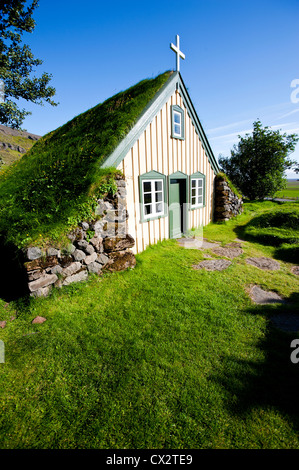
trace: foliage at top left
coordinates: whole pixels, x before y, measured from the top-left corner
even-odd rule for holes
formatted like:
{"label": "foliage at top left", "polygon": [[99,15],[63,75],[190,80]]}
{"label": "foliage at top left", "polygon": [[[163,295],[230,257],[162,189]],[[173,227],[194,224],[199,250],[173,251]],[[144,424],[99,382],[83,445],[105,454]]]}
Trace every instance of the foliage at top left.
{"label": "foliage at top left", "polygon": [[38,0],[33,0],[30,5],[26,5],[26,0],[2,0],[0,7],[0,82],[3,88],[3,96],[0,105],[0,123],[13,128],[20,128],[26,116],[32,114],[24,109],[20,109],[15,101],[21,98],[30,102],[41,105],[46,102],[53,106],[58,105],[52,99],[56,92],[55,88],[48,85],[52,77],[49,73],[44,73],[39,77],[33,76],[33,71],[35,67],[42,64],[42,60],[35,58],[29,46],[23,43],[23,33],[32,33],[35,27],[35,22],[32,16],[34,11],[38,5]]}

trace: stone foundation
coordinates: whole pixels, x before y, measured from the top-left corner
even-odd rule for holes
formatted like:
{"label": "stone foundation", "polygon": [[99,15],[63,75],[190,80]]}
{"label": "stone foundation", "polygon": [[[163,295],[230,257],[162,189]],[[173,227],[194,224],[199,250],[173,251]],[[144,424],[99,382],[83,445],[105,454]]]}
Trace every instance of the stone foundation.
{"label": "stone foundation", "polygon": [[218,174],[215,179],[215,203],[214,220],[215,222],[226,221],[235,216],[240,214],[243,210],[243,203],[242,198],[240,198],[233,192],[225,178]]}
{"label": "stone foundation", "polygon": [[53,287],[60,287],[87,279],[89,273],[94,273],[99,275],[104,271],[120,271],[135,266],[136,262],[134,254],[130,250],[135,244],[134,240],[127,232],[127,224],[128,214],[126,208],[126,191],[124,179],[116,179],[117,189],[115,196],[98,200],[98,205],[95,212],[98,218],[92,222],[83,222],[67,236],[71,242],[63,251],[53,247],[48,248],[46,252],[37,247],[28,248],[26,254],[27,258],[24,264],[28,279],[28,286],[31,297],[47,296]]}

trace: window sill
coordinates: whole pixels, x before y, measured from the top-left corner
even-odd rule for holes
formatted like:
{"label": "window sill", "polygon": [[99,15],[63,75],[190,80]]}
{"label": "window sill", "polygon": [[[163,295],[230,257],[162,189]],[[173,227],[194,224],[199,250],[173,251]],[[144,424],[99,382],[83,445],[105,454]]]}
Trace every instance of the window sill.
{"label": "window sill", "polygon": [[159,219],[164,218],[168,216],[168,214],[164,214],[162,215],[156,215],[152,217],[144,218],[140,218],[139,223],[143,223],[150,222],[150,221]]}
{"label": "window sill", "polygon": [[183,136],[179,137],[181,136],[171,135],[171,138],[178,140],[185,140],[185,137],[184,136],[182,137]]}
{"label": "window sill", "polygon": [[194,206],[190,206],[189,209],[190,210],[195,210],[204,208],[206,206],[205,204],[201,204],[201,205]]}

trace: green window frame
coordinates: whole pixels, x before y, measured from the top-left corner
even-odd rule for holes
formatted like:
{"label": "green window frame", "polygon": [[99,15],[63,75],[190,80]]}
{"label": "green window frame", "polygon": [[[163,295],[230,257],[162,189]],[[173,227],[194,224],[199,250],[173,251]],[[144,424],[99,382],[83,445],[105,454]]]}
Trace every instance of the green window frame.
{"label": "green window frame", "polygon": [[171,108],[171,137],[174,138],[182,140],[186,139],[185,138],[185,119],[184,110],[180,107],[177,105],[172,105]]}
{"label": "green window frame", "polygon": [[205,175],[199,172],[195,173],[190,176],[190,209],[192,210],[200,208],[205,207],[206,183],[206,179]]}
{"label": "green window frame", "polygon": [[152,171],[139,176],[140,211],[140,216],[141,222],[145,222],[161,218],[167,216],[167,193],[166,176],[156,171]]}

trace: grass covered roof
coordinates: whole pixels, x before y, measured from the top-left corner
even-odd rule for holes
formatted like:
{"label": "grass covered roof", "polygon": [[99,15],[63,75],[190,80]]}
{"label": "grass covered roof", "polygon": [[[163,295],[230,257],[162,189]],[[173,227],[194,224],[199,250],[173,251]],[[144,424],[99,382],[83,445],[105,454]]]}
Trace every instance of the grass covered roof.
{"label": "grass covered roof", "polygon": [[81,220],[89,217],[103,188],[107,189],[111,183],[112,169],[103,170],[100,165],[111,153],[132,128],[147,105],[170,77],[171,72],[166,72],[153,79],[146,79],[126,90],[119,93],[100,104],[76,117],[61,127],[41,138],[21,160],[7,169],[0,177],[0,234],[19,247],[24,247],[33,243],[38,244],[47,239],[53,241],[60,239],[61,235],[74,226]]}

